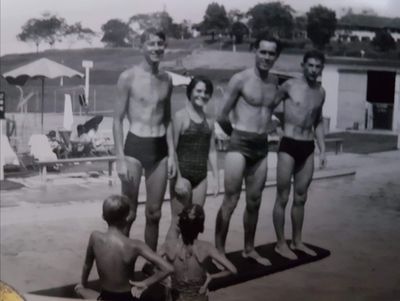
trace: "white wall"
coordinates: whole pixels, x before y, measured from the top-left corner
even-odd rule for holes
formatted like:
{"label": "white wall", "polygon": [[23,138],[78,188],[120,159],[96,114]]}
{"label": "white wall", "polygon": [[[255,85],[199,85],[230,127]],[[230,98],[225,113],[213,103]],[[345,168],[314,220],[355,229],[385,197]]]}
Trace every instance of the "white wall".
{"label": "white wall", "polygon": [[396,75],[395,88],[395,95],[394,104],[393,115],[394,113],[393,120],[393,130],[397,131],[398,135],[397,148],[400,149],[400,75],[399,71]]}
{"label": "white wall", "polygon": [[339,70],[339,78],[337,122],[336,127],[342,129],[352,128],[356,122],[358,125],[358,129],[364,129],[365,125],[365,116],[367,84],[367,72],[362,70],[361,71],[347,70]]}
{"label": "white wall", "polygon": [[327,65],[324,69],[322,76],[322,85],[326,92],[326,96],[325,103],[323,109],[323,116],[330,118],[330,131],[335,130],[337,126],[338,97],[339,87],[339,75],[337,66]]}

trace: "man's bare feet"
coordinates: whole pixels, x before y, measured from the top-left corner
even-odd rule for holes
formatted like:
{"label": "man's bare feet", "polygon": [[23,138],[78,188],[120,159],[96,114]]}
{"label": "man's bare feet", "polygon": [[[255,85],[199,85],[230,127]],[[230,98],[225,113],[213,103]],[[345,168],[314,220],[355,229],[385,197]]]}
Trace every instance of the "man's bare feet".
{"label": "man's bare feet", "polygon": [[317,254],[316,252],[308,247],[302,243],[300,243],[296,244],[292,242],[290,245],[290,247],[294,250],[298,250],[303,252],[311,256],[316,256]]}
{"label": "man's bare feet", "polygon": [[288,247],[286,243],[282,244],[279,244],[277,243],[274,249],[276,253],[277,253],[283,257],[284,257],[291,260],[295,260],[298,258],[296,254]]}
{"label": "man's bare feet", "polygon": [[242,257],[247,259],[251,259],[256,261],[258,263],[265,266],[270,266],[271,264],[271,263],[267,258],[263,257],[259,254],[253,249],[253,250],[247,253],[248,252],[243,251],[242,253]]}

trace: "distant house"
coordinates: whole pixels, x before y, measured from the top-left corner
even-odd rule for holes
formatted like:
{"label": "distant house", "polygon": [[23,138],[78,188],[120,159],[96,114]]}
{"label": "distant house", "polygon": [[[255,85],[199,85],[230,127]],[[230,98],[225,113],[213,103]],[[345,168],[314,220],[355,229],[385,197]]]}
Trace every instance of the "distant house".
{"label": "distant house", "polygon": [[329,119],[330,123],[330,129],[363,129],[372,130],[377,129],[381,130],[400,131],[400,61],[394,61],[336,57],[328,58],[322,76],[322,84],[326,91],[326,100],[323,115]]}
{"label": "distant house", "polygon": [[396,42],[400,42],[400,28],[395,27],[379,26],[355,25],[339,23],[336,28],[334,37],[331,39],[335,41],[347,42],[360,41],[364,41],[368,42],[372,40],[375,36],[375,32],[383,29],[389,32],[393,38]]}

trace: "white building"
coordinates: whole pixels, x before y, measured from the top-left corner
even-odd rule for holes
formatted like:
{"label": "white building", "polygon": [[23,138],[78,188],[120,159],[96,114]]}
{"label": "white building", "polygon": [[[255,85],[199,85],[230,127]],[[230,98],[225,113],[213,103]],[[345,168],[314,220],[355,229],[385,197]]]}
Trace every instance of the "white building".
{"label": "white building", "polygon": [[400,29],[398,28],[375,27],[369,26],[361,26],[351,25],[339,24],[335,30],[335,34],[332,40],[345,42],[358,41],[371,41],[375,36],[375,32],[378,30],[384,29],[388,31],[396,42],[400,42]]}
{"label": "white building", "polygon": [[370,59],[350,58],[328,58],[322,76],[322,84],[326,91],[326,101],[324,107],[323,115],[330,119],[330,130],[345,129],[367,129],[372,130],[376,129],[400,132],[400,61],[374,60]]}

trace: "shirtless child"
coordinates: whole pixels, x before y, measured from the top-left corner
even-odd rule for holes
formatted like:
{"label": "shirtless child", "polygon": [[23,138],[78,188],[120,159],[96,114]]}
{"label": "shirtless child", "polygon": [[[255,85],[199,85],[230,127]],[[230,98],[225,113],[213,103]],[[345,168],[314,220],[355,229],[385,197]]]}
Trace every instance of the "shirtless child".
{"label": "shirtless child", "polygon": [[[277,195],[273,213],[273,219],[277,240],[275,251],[284,257],[291,259],[297,259],[296,255],[291,249],[304,252],[315,257],[315,252],[302,243],[302,229],[304,217],[304,206],[307,199],[307,192],[312,179],[314,168],[314,136],[320,151],[320,167],[324,167],[326,163],[322,109],[326,93],[318,81],[323,69],[325,59],[323,54],[317,51],[310,51],[304,54],[302,65],[303,71],[302,79],[289,79],[281,86],[276,96],[276,106],[283,100],[284,115],[283,128],[283,136],[280,142],[278,153],[277,180]],[[290,250],[286,243],[284,235],[285,211],[289,196],[292,176],[293,180],[294,198],[291,213],[293,235]]]}
{"label": "shirtless child", "polygon": [[246,206],[244,216],[244,246],[243,257],[252,259],[263,265],[270,265],[269,260],[259,255],[255,249],[254,242],[262,194],[267,175],[268,131],[268,125],[271,120],[274,97],[277,91],[278,85],[278,78],[268,72],[270,70],[280,54],[281,48],[279,41],[266,34],[261,34],[256,42],[255,66],[235,74],[230,81],[225,96],[225,103],[221,113],[217,120],[221,128],[229,128],[224,125],[229,124],[229,114],[232,113],[232,125],[233,129],[227,154],[225,160],[225,176],[224,180],[225,192],[223,203],[217,215],[215,237],[216,248],[221,252],[225,254],[225,243],[231,217],[240,197],[243,179],[245,180],[246,198]]}
{"label": "shirtless child", "polygon": [[[122,231],[126,225],[130,209],[128,201],[125,196],[112,195],[103,202],[103,219],[108,223],[108,229],[106,233],[95,231],[91,234],[87,248],[85,260],[82,273],[81,284],[78,284],[75,288],[76,293],[83,298],[88,299],[94,299],[112,301],[130,301],[137,300],[145,289],[151,285],[161,280],[174,270],[172,266],[166,262],[154,252],[142,241],[129,239]],[[140,282],[132,282],[134,274],[135,263],[139,255],[154,264],[157,268],[152,276]],[[95,262],[100,279],[101,292],[99,297],[97,292],[87,288],[88,278],[94,262]]]}
{"label": "shirtless child", "polygon": [[217,163],[217,157],[215,148],[213,123],[206,119],[205,108],[209,101],[213,93],[213,86],[210,80],[201,76],[196,76],[191,81],[187,87],[187,93],[188,101],[185,107],[177,112],[173,121],[175,146],[177,155],[177,176],[170,181],[171,205],[171,225],[166,239],[177,238],[179,232],[178,225],[178,215],[186,205],[192,204],[197,204],[203,206],[205,202],[207,189],[207,166],[209,162],[214,177],[213,186],[214,194],[217,194],[219,190],[219,181]]}
{"label": "shirtless child", "polygon": [[[162,202],[165,194],[168,172],[171,177],[175,175],[175,160],[171,122],[170,101],[172,90],[172,82],[168,74],[159,69],[159,64],[163,56],[166,46],[165,35],[153,29],[149,29],[143,33],[141,39],[144,58],[143,62],[123,72],[118,81],[118,96],[115,103],[113,129],[117,160],[117,171],[121,180],[122,194],[129,198],[131,210],[128,219],[127,227],[123,231],[129,237],[130,227],[136,217],[138,194],[142,173],[144,168],[146,184],[146,213],[145,241],[151,248],[156,251],[157,245]],[[124,139],[122,124],[126,115],[130,124],[124,147],[123,143]]]}
{"label": "shirtless child", "polygon": [[[171,276],[172,280],[171,301],[208,301],[207,290],[208,286],[211,280],[237,273],[237,270],[233,264],[211,244],[197,239],[199,233],[204,232],[204,221],[205,217],[203,208],[199,205],[193,204],[185,207],[179,215],[179,227],[181,235],[180,238],[168,240],[160,249],[160,254],[170,262],[174,267],[174,271]],[[206,259],[212,259],[224,268],[224,270],[214,274],[207,274],[205,265]]]}

